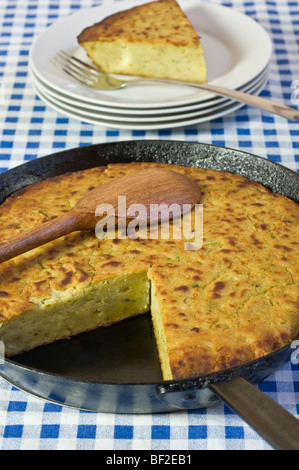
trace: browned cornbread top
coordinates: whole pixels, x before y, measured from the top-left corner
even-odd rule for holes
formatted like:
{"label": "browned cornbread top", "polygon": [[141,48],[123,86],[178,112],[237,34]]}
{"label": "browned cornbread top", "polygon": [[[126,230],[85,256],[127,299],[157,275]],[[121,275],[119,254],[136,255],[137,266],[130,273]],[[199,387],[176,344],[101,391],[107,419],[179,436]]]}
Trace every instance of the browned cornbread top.
{"label": "browned cornbread top", "polygon": [[178,46],[194,45],[198,44],[200,38],[197,34],[189,20],[175,0],[160,0],[137,6],[129,10],[119,12],[110,16],[90,27],[84,29],[78,37],[78,42],[83,43],[89,41],[107,41],[112,42],[123,41],[130,42],[169,43]]}
{"label": "browned cornbread top", "polygon": [[[47,299],[58,296],[67,289],[80,289],[107,278],[147,269],[157,291],[173,377],[180,378],[208,373],[259,357],[291,341],[299,333],[299,211],[296,203],[282,196],[275,195],[259,184],[227,172],[173,166],[172,169],[197,180],[202,189],[204,209],[204,232],[203,245],[200,250],[188,251],[183,248],[185,240],[115,239],[98,240],[93,232],[71,234],[0,265],[0,322],[7,322],[16,315],[25,314]],[[1,239],[6,239],[20,231],[39,224],[70,209],[88,190],[131,171],[161,164],[141,163],[116,165],[63,175],[29,186],[10,197],[0,208],[1,227],[0,232]]]}

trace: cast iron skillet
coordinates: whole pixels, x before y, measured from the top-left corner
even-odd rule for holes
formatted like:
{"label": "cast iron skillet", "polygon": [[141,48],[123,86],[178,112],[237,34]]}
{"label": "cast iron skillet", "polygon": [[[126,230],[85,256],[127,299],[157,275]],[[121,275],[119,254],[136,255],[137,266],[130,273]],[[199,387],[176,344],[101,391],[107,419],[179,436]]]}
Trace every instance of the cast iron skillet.
{"label": "cast iron skillet", "polygon": [[[276,449],[299,449],[299,421],[254,386],[288,361],[295,352],[296,341],[262,358],[243,365],[204,376],[175,381],[163,381],[161,374],[149,313],[103,329],[79,335],[69,340],[63,340],[2,361],[0,372],[4,378],[18,387],[44,399],[68,406],[93,411],[121,413],[157,413],[206,407],[222,400],[233,410],[242,417]],[[283,194],[299,203],[299,175],[280,165],[244,152],[210,145],[173,141],[150,141],[146,140],[109,143],[82,147],[57,153],[31,161],[0,175],[0,204],[15,191],[35,182],[70,171],[76,171],[109,163],[154,161],[187,166],[227,170],[249,178],[263,184],[272,191]]]}

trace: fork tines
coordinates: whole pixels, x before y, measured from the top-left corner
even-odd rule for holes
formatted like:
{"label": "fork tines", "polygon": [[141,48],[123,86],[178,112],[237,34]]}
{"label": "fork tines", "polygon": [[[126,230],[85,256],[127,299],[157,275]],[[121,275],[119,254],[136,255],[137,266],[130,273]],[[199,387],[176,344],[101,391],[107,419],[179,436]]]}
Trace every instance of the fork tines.
{"label": "fork tines", "polygon": [[60,50],[52,60],[56,66],[57,66],[74,78],[86,84],[92,84],[94,80],[98,78],[101,74],[97,69],[78,58],[72,55],[70,55]]}

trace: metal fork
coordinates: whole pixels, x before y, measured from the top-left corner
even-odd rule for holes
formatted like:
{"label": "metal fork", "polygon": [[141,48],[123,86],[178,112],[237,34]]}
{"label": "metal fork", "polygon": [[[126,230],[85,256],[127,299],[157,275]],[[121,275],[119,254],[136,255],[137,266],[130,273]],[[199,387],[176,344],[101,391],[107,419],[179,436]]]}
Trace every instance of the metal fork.
{"label": "metal fork", "polygon": [[295,121],[299,119],[299,112],[293,108],[250,94],[213,85],[206,83],[201,84],[164,79],[141,78],[141,77],[124,80],[119,79],[109,74],[104,73],[99,69],[86,63],[80,59],[61,50],[52,60],[54,64],[66,73],[83,84],[95,89],[102,90],[115,90],[134,85],[137,83],[154,83],[177,84],[190,86],[211,92],[221,96],[227,97],[240,102],[262,109],[290,120]]}

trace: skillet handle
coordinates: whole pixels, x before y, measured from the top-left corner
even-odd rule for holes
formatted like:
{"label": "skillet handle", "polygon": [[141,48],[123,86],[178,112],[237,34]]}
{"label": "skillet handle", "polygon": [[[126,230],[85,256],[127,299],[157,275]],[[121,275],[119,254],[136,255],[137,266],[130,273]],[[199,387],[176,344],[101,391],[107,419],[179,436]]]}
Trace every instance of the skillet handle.
{"label": "skillet handle", "polygon": [[299,420],[297,419],[269,397],[249,382],[238,375],[230,381],[225,381],[216,383],[209,385],[209,388],[237,414],[241,417],[267,441],[271,445],[278,450],[299,450]]}

